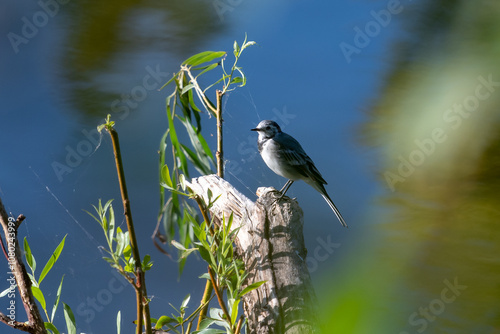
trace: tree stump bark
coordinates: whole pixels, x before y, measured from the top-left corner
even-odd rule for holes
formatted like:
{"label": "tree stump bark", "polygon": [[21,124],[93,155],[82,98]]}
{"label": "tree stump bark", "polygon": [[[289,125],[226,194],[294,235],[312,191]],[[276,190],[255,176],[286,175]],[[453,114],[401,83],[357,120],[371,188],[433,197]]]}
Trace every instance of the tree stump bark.
{"label": "tree stump bark", "polygon": [[210,189],[213,198],[219,197],[210,209],[212,216],[219,221],[233,213],[233,229],[241,227],[236,240],[236,247],[249,273],[246,284],[248,285],[259,281],[267,282],[243,297],[244,310],[248,320],[248,332],[258,334],[269,333],[304,334],[317,332],[316,299],[305,260],[307,253],[304,243],[303,232],[303,213],[297,202],[286,197],[278,201],[280,193],[273,188],[259,188],[256,193],[259,197],[255,203],[236,190],[231,184],[215,175],[210,175],[194,179],[186,185],[208,203],[207,190]]}

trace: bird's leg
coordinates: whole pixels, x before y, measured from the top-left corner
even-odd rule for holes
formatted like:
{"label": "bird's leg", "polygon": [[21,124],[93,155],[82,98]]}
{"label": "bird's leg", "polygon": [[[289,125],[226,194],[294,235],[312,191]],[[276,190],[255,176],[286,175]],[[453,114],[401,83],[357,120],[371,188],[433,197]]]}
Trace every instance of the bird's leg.
{"label": "bird's leg", "polygon": [[288,180],[281,190],[280,189],[281,194],[280,199],[284,196],[289,188],[293,183],[295,181],[291,180]]}

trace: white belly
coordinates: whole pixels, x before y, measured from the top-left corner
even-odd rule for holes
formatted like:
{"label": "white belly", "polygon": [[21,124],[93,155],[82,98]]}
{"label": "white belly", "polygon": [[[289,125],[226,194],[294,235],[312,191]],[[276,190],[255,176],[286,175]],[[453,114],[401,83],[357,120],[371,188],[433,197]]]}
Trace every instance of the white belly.
{"label": "white belly", "polygon": [[263,159],[266,164],[272,171],[281,176],[293,180],[297,180],[301,178],[301,175],[294,171],[284,159],[283,161],[283,157],[275,152],[278,148],[272,140],[268,140],[268,141],[264,143],[263,149],[261,155]]}

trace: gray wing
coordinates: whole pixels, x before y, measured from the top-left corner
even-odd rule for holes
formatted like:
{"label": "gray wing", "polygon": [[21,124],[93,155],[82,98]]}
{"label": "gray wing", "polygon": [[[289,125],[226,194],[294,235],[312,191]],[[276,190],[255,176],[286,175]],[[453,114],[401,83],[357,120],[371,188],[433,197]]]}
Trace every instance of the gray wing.
{"label": "gray wing", "polygon": [[287,134],[282,132],[274,137],[274,141],[279,145],[281,156],[284,160],[285,159],[289,164],[297,166],[297,171],[306,178],[311,178],[323,184],[327,184],[323,177],[315,166],[313,161],[306,153],[298,141],[291,136]]}

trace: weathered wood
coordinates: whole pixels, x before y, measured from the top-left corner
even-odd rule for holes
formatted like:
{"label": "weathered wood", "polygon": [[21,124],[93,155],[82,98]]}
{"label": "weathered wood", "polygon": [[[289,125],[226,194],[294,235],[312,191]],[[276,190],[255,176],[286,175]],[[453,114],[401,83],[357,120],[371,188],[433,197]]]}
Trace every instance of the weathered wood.
{"label": "weathered wood", "polygon": [[236,242],[238,254],[242,258],[249,273],[247,285],[260,281],[267,281],[262,286],[246,295],[243,300],[245,313],[248,319],[248,328],[250,333],[269,333],[304,334],[316,332],[317,320],[315,307],[316,299],[305,260],[307,253],[304,243],[303,232],[303,214],[297,202],[286,197],[278,201],[279,193],[273,188],[259,188],[257,192],[259,198],[255,203],[236,190],[231,184],[215,175],[210,175],[194,179],[187,185],[193,192],[203,197],[208,203],[207,190],[211,190],[213,199],[220,196],[210,209],[212,215],[219,221],[233,213],[233,229],[241,226]]}
{"label": "weathered wood", "polygon": [[[14,276],[17,286],[27,317],[27,322],[23,322],[15,320],[20,317],[20,305],[13,304],[11,299],[11,304],[14,308],[14,314],[15,319],[10,318],[0,311],[0,321],[13,328],[33,334],[48,334],[45,328],[43,319],[39,311],[31,289],[31,280],[27,272],[23,262],[22,255],[18,240],[18,227],[25,218],[22,214],[16,220],[10,219],[0,198],[0,224],[3,228],[3,232],[7,245],[3,250],[8,262],[8,266],[9,270],[7,275]],[[11,292],[15,293],[15,289]]]}

